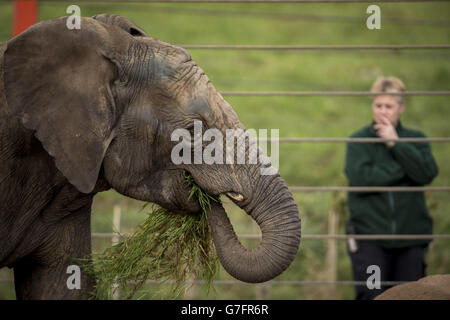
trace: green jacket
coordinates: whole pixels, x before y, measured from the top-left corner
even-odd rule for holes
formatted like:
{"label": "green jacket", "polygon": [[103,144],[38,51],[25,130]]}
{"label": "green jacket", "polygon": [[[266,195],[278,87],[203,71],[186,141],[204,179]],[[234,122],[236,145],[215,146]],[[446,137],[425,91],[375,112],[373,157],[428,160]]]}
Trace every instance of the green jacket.
{"label": "green jacket", "polygon": [[[430,144],[425,142],[415,143],[396,142],[393,147],[387,147],[385,143],[347,143],[345,173],[348,177],[350,186],[422,186],[430,183],[438,173],[438,168],[432,154]],[[348,205],[350,213],[348,224],[353,227],[356,234],[432,234],[432,221],[425,202],[424,192],[348,192]],[[389,248],[428,244],[431,240],[375,240],[378,245]],[[426,137],[423,133],[403,127],[399,121],[396,129],[399,137]],[[357,138],[366,137],[378,137],[372,124],[354,133],[351,137]]]}

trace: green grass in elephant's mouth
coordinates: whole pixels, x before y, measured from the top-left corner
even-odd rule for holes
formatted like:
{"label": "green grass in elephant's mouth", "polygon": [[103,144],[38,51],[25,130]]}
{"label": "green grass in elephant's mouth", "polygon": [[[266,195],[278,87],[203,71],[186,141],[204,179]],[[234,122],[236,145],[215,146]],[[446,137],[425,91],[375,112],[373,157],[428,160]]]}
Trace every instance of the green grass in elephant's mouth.
{"label": "green grass in elephant's mouth", "polygon": [[[218,260],[215,253],[207,220],[206,212],[210,205],[210,201],[220,201],[218,197],[207,194],[197,185],[191,175],[186,174],[186,182],[191,188],[189,198],[196,197],[202,209],[201,215],[175,214],[165,209],[152,204],[148,217],[138,228],[134,234],[124,237],[121,243],[107,249],[101,254],[92,257],[92,261],[85,265],[84,269],[96,278],[97,282],[92,298],[103,299],[110,299],[117,288],[120,288],[120,298],[130,299],[147,297],[166,298],[177,298],[187,287],[187,283],[193,279],[207,280],[209,290],[212,280],[218,269]],[[167,281],[167,289],[154,292],[139,291],[144,296],[136,297],[137,292],[144,285],[147,280]]]}

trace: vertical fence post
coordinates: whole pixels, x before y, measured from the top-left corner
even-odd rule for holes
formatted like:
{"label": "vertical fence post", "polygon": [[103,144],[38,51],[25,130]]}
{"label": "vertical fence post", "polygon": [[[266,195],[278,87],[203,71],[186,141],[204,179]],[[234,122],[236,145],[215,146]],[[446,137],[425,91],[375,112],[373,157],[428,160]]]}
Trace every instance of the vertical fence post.
{"label": "vertical fence post", "polygon": [[[121,209],[120,205],[114,205],[113,210],[113,230],[115,234],[112,238],[112,244],[113,246],[119,243],[120,239],[121,217]],[[112,299],[115,300],[119,300],[120,298],[120,290],[119,285],[116,281],[113,285],[113,294]]]}
{"label": "vertical fence post", "polygon": [[[337,278],[337,243],[335,238],[329,238],[328,241],[328,246],[326,259],[327,263],[327,275],[328,281],[336,282]],[[328,235],[337,235],[338,221],[339,217],[338,216],[335,209],[335,203],[332,203],[329,211],[328,220]],[[337,289],[336,285],[331,285],[329,289],[329,299],[337,299]]]}
{"label": "vertical fence post", "polygon": [[270,291],[271,286],[269,282],[265,282],[257,286],[257,299],[260,300],[267,300],[269,299]]}
{"label": "vertical fence post", "polygon": [[186,288],[184,294],[183,299],[188,300],[192,300],[194,299],[196,294],[196,290],[195,281],[192,279],[190,279],[186,285]]}
{"label": "vertical fence post", "polygon": [[29,27],[37,22],[38,10],[38,0],[15,0],[13,3],[13,37],[16,36],[27,29]]}

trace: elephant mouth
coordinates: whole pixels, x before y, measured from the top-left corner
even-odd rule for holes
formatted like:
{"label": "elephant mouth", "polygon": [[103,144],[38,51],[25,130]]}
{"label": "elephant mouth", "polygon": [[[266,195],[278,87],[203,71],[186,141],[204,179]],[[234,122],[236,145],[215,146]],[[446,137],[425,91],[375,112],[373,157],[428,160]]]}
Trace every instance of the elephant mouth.
{"label": "elephant mouth", "polygon": [[[225,195],[231,200],[237,204],[240,205],[245,199],[245,197],[240,193],[233,190],[227,190],[229,191],[216,192],[212,192],[212,193],[207,191],[209,195],[214,197],[218,199],[220,195]],[[187,170],[183,170],[183,175],[188,182],[190,178],[191,179],[192,179],[194,183],[198,186],[199,186],[198,182],[195,179],[191,173]],[[188,200],[192,200],[189,198],[191,198],[192,186],[187,183],[187,187],[186,191],[188,192],[189,196],[188,195]]]}

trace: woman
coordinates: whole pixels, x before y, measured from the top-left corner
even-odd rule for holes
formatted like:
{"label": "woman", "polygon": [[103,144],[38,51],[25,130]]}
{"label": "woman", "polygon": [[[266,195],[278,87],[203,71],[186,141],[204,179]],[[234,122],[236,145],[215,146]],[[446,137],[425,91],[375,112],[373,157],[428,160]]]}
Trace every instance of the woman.
{"label": "woman", "polygon": [[[404,127],[400,121],[400,116],[405,112],[404,85],[402,81],[394,77],[376,79],[370,92],[374,93],[372,106],[373,122],[354,133],[351,138],[381,138],[389,140],[382,143],[349,143],[347,147],[345,171],[351,186],[422,186],[430,183],[439,172],[432,154],[430,144],[425,142],[415,143],[399,142],[398,138],[415,137],[426,137],[422,132]],[[349,192],[348,203],[350,215],[347,225],[347,234],[432,234],[432,220],[428,212],[423,192]],[[379,270],[380,281],[415,281],[425,276],[425,250],[431,240],[369,240],[367,241],[349,242],[349,253],[352,263],[354,279],[365,283],[373,270]],[[356,299],[372,299],[388,288],[387,287],[359,285],[356,288]]]}

